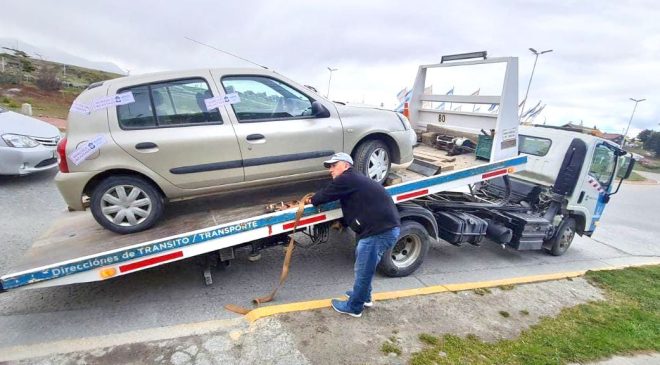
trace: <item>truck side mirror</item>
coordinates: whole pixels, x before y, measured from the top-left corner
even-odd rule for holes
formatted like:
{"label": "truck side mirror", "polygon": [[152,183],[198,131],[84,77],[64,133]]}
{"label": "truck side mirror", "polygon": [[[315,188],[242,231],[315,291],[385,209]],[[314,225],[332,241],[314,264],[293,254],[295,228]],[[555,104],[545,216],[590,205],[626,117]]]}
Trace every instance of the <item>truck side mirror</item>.
{"label": "truck side mirror", "polygon": [[325,118],[330,117],[330,113],[328,109],[320,102],[319,101],[315,101],[311,104],[312,114],[313,116],[319,118]]}
{"label": "truck side mirror", "polygon": [[635,163],[636,162],[634,158],[631,157],[630,160],[629,165],[628,163],[627,169],[623,177],[623,179],[628,179],[630,176],[633,170]]}

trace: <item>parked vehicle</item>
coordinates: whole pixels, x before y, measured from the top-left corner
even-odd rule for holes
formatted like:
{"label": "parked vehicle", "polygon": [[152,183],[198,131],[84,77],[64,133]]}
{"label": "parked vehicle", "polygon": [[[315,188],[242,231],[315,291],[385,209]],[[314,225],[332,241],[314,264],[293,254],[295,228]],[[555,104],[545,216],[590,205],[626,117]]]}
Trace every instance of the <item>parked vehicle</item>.
{"label": "parked vehicle", "polygon": [[24,175],[57,167],[57,157],[55,152],[56,146],[60,139],[60,132],[58,128],[34,118],[10,111],[0,107],[0,175]]}
{"label": "parked vehicle", "polygon": [[[379,182],[384,183],[392,163],[406,163],[412,160],[412,147],[417,138],[406,118],[390,110],[354,107],[331,102],[311,90],[267,69],[214,69],[210,70],[182,71],[119,78],[92,85],[77,98],[75,104],[91,104],[102,97],[131,92],[135,102],[89,113],[70,113],[66,138],[60,144],[60,172],[56,178],[58,188],[71,210],[84,210],[83,199],[89,198],[89,206],[97,222],[107,229],[124,234],[144,230],[154,225],[162,214],[165,202],[215,193],[316,178],[326,175],[321,161],[341,150],[352,155],[357,169]],[[71,163],[70,156],[78,147],[99,136],[108,141],[78,166]],[[207,109],[205,101],[213,96],[238,96],[239,102]]]}

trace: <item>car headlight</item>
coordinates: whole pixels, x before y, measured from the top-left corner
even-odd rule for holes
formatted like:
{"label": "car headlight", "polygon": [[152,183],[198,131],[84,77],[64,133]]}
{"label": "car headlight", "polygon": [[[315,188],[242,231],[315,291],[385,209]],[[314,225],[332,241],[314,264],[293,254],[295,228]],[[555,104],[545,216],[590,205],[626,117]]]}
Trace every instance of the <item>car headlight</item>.
{"label": "car headlight", "polygon": [[34,147],[39,146],[39,142],[38,142],[31,138],[27,136],[14,134],[2,134],[2,138],[8,146],[18,148],[30,148]]}

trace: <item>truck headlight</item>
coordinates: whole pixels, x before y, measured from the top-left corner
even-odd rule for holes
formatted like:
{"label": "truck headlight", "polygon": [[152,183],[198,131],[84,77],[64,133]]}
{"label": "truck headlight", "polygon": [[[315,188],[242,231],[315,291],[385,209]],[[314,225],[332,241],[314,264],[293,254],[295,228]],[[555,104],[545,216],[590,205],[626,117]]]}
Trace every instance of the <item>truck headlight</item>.
{"label": "truck headlight", "polygon": [[14,134],[2,134],[2,138],[8,146],[18,148],[30,148],[34,147],[39,146],[39,142],[38,142],[31,138],[27,136]]}

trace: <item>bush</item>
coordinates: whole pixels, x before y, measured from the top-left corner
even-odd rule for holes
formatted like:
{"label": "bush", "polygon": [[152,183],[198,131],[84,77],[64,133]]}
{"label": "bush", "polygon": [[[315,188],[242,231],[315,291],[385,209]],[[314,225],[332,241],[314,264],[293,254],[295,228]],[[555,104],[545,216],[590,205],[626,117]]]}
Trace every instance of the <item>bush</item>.
{"label": "bush", "polygon": [[36,80],[36,85],[41,89],[45,91],[59,91],[62,87],[62,83],[57,77],[57,70],[53,67],[43,67],[40,71],[37,79]]}

